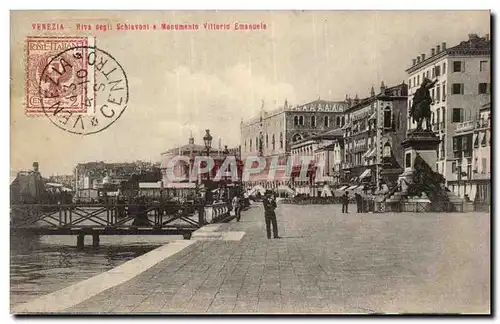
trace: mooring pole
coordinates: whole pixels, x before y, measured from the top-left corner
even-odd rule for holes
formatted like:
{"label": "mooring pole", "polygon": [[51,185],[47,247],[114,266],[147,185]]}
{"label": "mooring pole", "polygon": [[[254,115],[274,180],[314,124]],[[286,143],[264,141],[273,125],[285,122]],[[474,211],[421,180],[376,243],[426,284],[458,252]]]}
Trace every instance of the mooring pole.
{"label": "mooring pole", "polygon": [[81,232],[79,234],[78,232],[77,239],[77,248],[79,249],[83,249],[84,247],[84,241],[85,233]]}
{"label": "mooring pole", "polygon": [[92,234],[92,246],[95,248],[99,247],[100,241],[100,239],[99,234]]}

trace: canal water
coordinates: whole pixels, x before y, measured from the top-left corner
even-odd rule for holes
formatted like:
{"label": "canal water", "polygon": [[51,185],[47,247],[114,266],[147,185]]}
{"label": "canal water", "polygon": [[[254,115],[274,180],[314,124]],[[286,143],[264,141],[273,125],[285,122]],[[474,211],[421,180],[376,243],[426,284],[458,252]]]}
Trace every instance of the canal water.
{"label": "canal water", "polygon": [[92,248],[91,236],[85,236],[85,248],[81,250],[76,250],[76,236],[28,236],[16,234],[11,236],[10,243],[10,303],[11,307],[38,297],[61,289],[109,270],[171,241],[182,238],[182,236],[100,236],[100,248]]}

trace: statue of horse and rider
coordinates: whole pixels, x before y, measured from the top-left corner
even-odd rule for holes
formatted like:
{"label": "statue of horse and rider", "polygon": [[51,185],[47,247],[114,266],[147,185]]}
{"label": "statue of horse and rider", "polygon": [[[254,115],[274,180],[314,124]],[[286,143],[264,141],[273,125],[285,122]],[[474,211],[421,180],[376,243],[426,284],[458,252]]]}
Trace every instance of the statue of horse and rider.
{"label": "statue of horse and rider", "polygon": [[411,107],[410,114],[412,118],[413,122],[417,122],[416,131],[423,131],[422,123],[425,119],[426,123],[426,130],[431,131],[431,110],[430,106],[432,102],[429,89],[433,87],[438,80],[432,81],[425,77],[420,87],[415,93],[413,99],[413,103]]}

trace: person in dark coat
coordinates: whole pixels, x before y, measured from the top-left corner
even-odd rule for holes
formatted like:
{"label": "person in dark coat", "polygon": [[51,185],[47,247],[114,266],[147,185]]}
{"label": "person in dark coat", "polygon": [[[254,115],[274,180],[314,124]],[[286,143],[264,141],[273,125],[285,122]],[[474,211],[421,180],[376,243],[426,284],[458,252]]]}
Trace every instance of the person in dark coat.
{"label": "person in dark coat", "polygon": [[349,195],[347,190],[343,195],[342,198],[342,213],[348,213]]}
{"label": "person in dark coat", "polygon": [[265,217],[267,237],[269,239],[271,239],[271,223],[273,228],[273,236],[275,239],[279,239],[277,222],[275,210],[277,206],[276,202],[273,196],[271,191],[266,191],[265,198],[264,196],[263,203],[265,211]]}
{"label": "person in dark coat", "polygon": [[356,193],[355,196],[355,198],[357,206],[357,213],[363,212],[363,201],[362,196],[358,193]]}

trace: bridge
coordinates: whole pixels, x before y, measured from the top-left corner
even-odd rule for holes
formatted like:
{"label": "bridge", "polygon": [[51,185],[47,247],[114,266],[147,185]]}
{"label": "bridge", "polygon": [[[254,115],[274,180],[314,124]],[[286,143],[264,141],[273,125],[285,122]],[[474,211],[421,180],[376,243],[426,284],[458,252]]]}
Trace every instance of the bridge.
{"label": "bridge", "polygon": [[41,235],[77,235],[77,247],[83,248],[85,235],[93,235],[93,246],[99,246],[99,235],[183,235],[184,239],[189,239],[192,232],[207,224],[227,222],[232,218],[228,203],[215,203],[211,205],[195,204],[169,204],[153,202],[144,204],[17,204],[11,205],[11,231],[19,235],[26,233]]}

